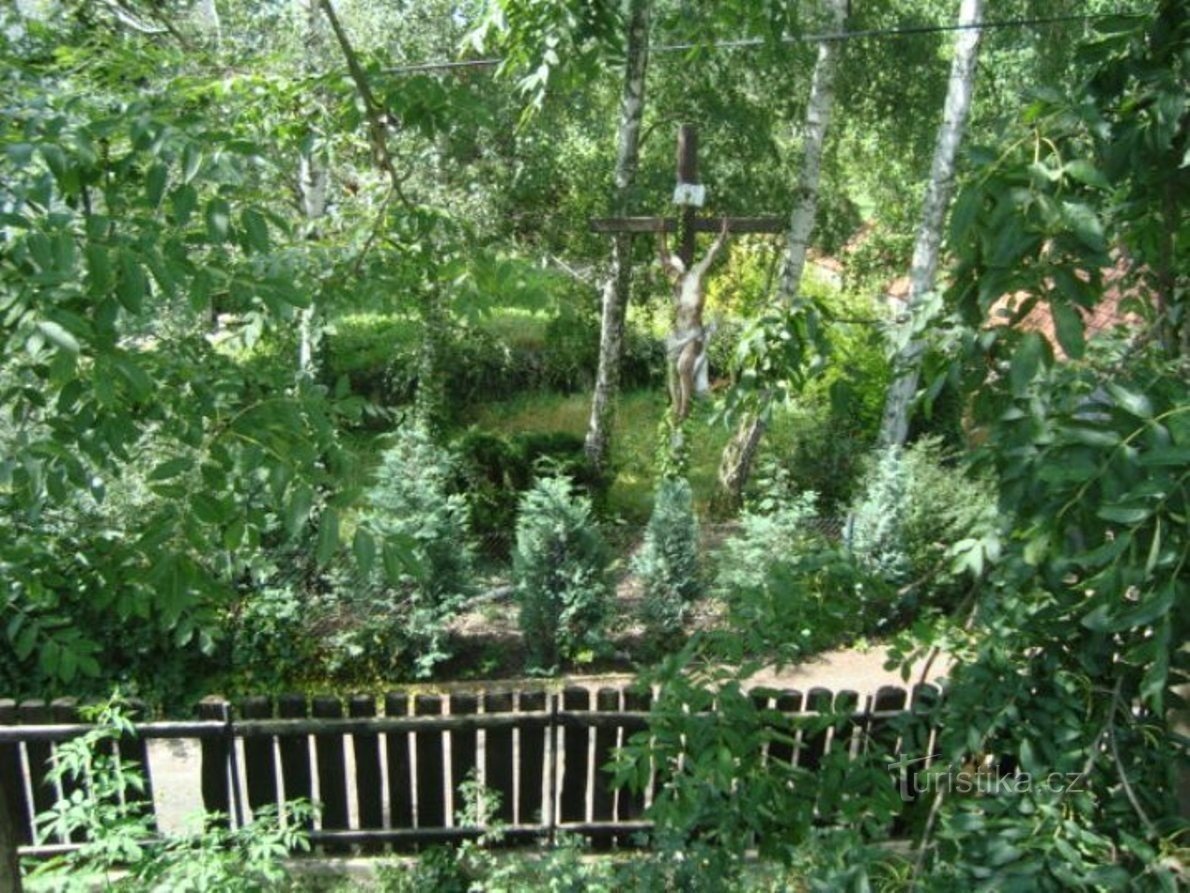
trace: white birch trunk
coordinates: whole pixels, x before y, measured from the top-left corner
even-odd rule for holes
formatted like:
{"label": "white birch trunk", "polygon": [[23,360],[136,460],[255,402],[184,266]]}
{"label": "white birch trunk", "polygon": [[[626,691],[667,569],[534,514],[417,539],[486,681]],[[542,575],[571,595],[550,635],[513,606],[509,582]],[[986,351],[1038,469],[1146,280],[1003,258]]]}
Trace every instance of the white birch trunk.
{"label": "white birch trunk", "polygon": [[196,9],[197,18],[201,28],[212,37],[215,49],[220,49],[222,41],[221,21],[215,0],[200,0]]}
{"label": "white birch trunk", "polygon": [[[614,241],[611,268],[602,289],[601,332],[600,352],[591,412],[584,450],[595,469],[602,473],[607,467],[615,397],[618,391],[625,315],[630,294],[631,276],[631,235],[618,233]],[[624,87],[622,95],[612,210],[616,216],[624,216],[628,210],[630,191],[635,179],[639,154],[639,139],[644,108],[646,76],[649,52],[649,24],[650,0],[630,0]]]}
{"label": "white birch trunk", "polygon": [[[822,41],[819,45],[807,108],[803,141],[803,157],[778,288],[778,299],[791,303],[798,299],[808,249],[816,218],[823,148],[833,106],[835,76],[841,41]],[[719,469],[720,500],[726,508],[738,507],[766,425],[758,414],[743,419],[736,433],[724,449]],[[847,11],[847,0],[826,0],[827,28],[834,33],[843,30]]]}
{"label": "white birch trunk", "polygon": [[[298,193],[302,213],[306,219],[306,238],[315,239],[319,237],[319,220],[326,214],[329,176],[325,160],[316,149],[302,153],[299,159],[298,182]],[[304,53],[302,66],[306,74],[316,73],[319,53],[323,42],[323,20],[315,0],[297,0],[297,8],[304,30]],[[316,307],[313,301],[299,312],[298,378],[312,379],[315,374],[315,321]]]}
{"label": "white birch trunk", "polygon": [[910,273],[911,283],[906,312],[900,322],[903,345],[895,359],[894,378],[888,393],[882,418],[879,442],[881,446],[901,446],[907,438],[911,406],[916,393],[924,345],[921,340],[909,336],[934,287],[945,214],[951,197],[956,157],[972,98],[981,20],[981,0],[961,0],[958,33],[941,124],[938,131],[930,178],[923,204],[922,218],[916,237]]}

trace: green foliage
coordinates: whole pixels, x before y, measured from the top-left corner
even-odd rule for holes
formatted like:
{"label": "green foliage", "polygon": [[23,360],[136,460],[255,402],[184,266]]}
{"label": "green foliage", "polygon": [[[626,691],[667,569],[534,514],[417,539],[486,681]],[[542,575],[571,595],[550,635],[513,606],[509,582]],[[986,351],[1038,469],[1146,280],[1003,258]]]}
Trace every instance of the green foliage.
{"label": "green foliage", "polygon": [[[448,324],[437,345],[437,374],[441,379],[442,398],[453,417],[459,417],[469,407],[518,394],[545,390],[568,394],[590,387],[596,367],[599,338],[597,319],[567,312],[550,318],[511,312],[492,314],[473,325]],[[353,393],[382,406],[392,407],[412,403],[421,377],[419,327],[413,320],[378,314],[354,314],[336,320],[323,342],[322,371],[328,386],[345,377]],[[632,328],[626,335],[621,376],[627,387],[654,385],[663,378],[664,352],[659,342]]]}
{"label": "green foliage", "polygon": [[[316,513],[334,509],[306,496],[335,477],[340,459],[334,429],[340,410],[324,393],[240,368],[204,336],[214,310],[234,305],[244,324],[236,338],[247,343],[275,324],[287,324],[310,296],[298,286],[304,272],[287,251],[288,225],[260,203],[259,187],[275,175],[247,121],[229,125],[219,115],[199,113],[212,99],[205,87],[175,77],[182,58],[169,45],[144,48],[143,56],[113,36],[111,19],[95,31],[48,6],[45,23],[24,18],[1,44],[11,103],[0,145],[5,217],[0,253],[0,341],[5,359],[0,384],[0,505],[12,524],[0,543],[0,571],[7,582],[5,638],[17,666],[2,682],[11,693],[87,687],[80,677],[142,676],[176,648],[211,653],[234,581],[282,514],[293,519],[292,536]],[[244,98],[236,81],[222,98],[232,106]],[[275,94],[260,84],[257,107],[268,107]],[[132,87],[137,78],[152,76],[152,87]]]}
{"label": "green foliage", "polygon": [[[908,584],[909,599],[897,607],[899,611],[912,613],[919,603],[947,607],[946,596],[958,580],[950,558],[964,556],[969,545],[994,531],[998,524],[993,493],[986,478],[973,478],[944,451],[939,438],[920,439],[905,450],[890,448],[875,453],[869,469],[858,487],[863,494],[853,509],[847,534],[849,547],[867,570],[894,585]],[[916,593],[924,587],[925,598]]]}
{"label": "green foliage", "polygon": [[338,587],[338,601],[361,606],[365,623],[351,630],[339,645],[367,662],[381,652],[381,663],[412,658],[419,676],[428,675],[435,663],[445,658],[444,624],[472,592],[472,554],[466,499],[449,491],[456,472],[454,457],[436,444],[425,430],[415,425],[399,429],[383,456],[355,534],[353,548],[361,580],[349,573]]}
{"label": "green foliage", "polygon": [[909,513],[911,471],[899,447],[887,447],[875,453],[869,470],[860,486],[862,495],[853,510],[846,533],[849,547],[861,563],[873,573],[895,584],[903,583],[911,574],[903,517]]}
{"label": "green foliage", "polygon": [[471,529],[482,542],[483,548],[494,557],[505,557],[511,548],[519,503],[523,494],[542,476],[565,475],[590,499],[598,510],[606,501],[606,484],[592,468],[585,454],[581,438],[561,432],[523,432],[504,437],[472,428],[455,442],[453,449],[458,454],[458,470],[455,481],[455,490],[463,494],[468,506]]}
{"label": "green foliage", "polygon": [[574,495],[571,482],[565,477],[543,478],[522,498],[517,527],[516,547],[513,557],[513,572],[520,603],[520,623],[532,667],[544,670],[556,669],[564,663],[590,661],[604,645],[604,625],[610,605],[612,589],[608,573],[610,555],[593,518],[590,500]]}
{"label": "green foliage", "polygon": [[656,491],[653,512],[646,530],[643,544],[632,560],[632,570],[640,579],[642,587],[641,615],[647,632],[654,638],[668,638],[681,631],[684,616],[691,602],[699,597],[703,587],[699,556],[699,531],[689,482],[681,478],[664,478]]}
{"label": "green foliage", "polygon": [[37,818],[38,834],[82,838],[79,849],[38,862],[29,870],[24,887],[32,893],[39,891],[91,891],[98,886],[115,891],[157,889],[198,893],[252,893],[285,888],[287,875],[282,862],[293,852],[310,849],[304,827],[314,813],[302,800],[285,804],[283,816],[261,809],[250,824],[228,831],[213,814],[202,832],[192,836],[155,839],[152,815],[133,796],[145,792],[145,780],[140,767],[115,755],[114,742],[135,732],[118,698],[95,710],[96,725],[79,737],[58,745],[49,776],[52,782],[73,781],[74,790]]}
{"label": "green foliage", "polygon": [[638,789],[649,783],[650,773],[661,774],[650,815],[656,823],[654,838],[661,862],[671,864],[685,880],[676,889],[743,889],[745,854],[754,848],[762,859],[786,865],[803,856],[807,844],[819,845],[814,825],[841,826],[863,840],[882,839],[901,804],[884,766],[887,748],[874,742],[871,751],[853,760],[845,748],[831,750],[813,770],[765,757],[769,747],[786,746],[799,735],[845,734],[849,717],[845,708],[836,713],[829,708],[796,719],[770,709],[754,696],[774,693],[748,690],[741,684],[755,665],[727,671],[697,638],[680,654],[665,660],[648,681],[661,683],[661,695],[652,712],[649,731],[635,736],[617,757],[614,767],[617,782]]}
{"label": "green foliage", "polygon": [[762,496],[744,511],[740,518],[740,530],[724,543],[717,557],[716,592],[728,598],[734,591],[752,589],[763,585],[769,564],[780,558],[807,551],[818,538],[814,523],[818,518],[816,493],[805,492],[794,497],[784,493]]}

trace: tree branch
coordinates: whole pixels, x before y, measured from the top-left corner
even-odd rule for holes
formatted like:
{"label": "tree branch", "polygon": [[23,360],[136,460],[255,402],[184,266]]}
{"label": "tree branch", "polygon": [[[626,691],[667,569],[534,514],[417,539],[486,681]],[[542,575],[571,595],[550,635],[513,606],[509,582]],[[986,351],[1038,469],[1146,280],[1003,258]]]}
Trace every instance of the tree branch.
{"label": "tree branch", "polygon": [[385,110],[375,98],[363,69],[347,35],[337,17],[330,0],[319,0],[319,4],[330,24],[342,51],[351,77],[362,100],[369,125],[369,139],[376,163],[389,178],[391,190],[403,204],[410,205],[401,188],[402,178],[398,175],[387,144],[387,126]]}

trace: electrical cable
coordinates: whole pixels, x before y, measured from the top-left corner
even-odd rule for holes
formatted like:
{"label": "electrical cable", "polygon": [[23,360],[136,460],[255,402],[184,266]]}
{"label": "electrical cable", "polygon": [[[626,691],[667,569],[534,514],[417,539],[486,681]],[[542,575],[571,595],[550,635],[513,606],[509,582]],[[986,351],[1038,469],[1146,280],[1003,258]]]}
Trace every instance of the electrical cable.
{"label": "electrical cable", "polygon": [[[970,30],[989,30],[1032,27],[1078,21],[1086,22],[1109,18],[1140,18],[1141,13],[1087,13],[1071,15],[981,22],[977,24],[950,24],[911,26],[887,29],[873,29],[783,36],[779,42],[783,44],[810,43],[892,37],[892,38]],[[483,59],[448,61],[427,61],[383,69],[386,74],[405,75],[425,72],[496,68],[505,62],[504,58],[492,57]],[[705,47],[714,50],[729,50],[761,47],[771,42],[764,38],[745,38],[735,40],[717,41],[707,45],[696,43],[681,43],[660,45],[650,48],[650,55],[684,52]]]}

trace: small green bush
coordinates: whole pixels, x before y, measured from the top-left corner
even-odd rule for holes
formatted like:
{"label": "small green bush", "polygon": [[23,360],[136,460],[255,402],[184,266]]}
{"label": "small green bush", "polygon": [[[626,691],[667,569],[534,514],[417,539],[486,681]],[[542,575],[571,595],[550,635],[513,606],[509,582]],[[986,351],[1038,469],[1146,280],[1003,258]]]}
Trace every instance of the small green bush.
{"label": "small green bush", "polygon": [[925,438],[905,449],[889,448],[874,453],[859,487],[860,494],[854,505],[846,533],[847,545],[862,567],[893,585],[914,584],[906,594],[908,600],[898,608],[901,613],[911,612],[922,599],[919,590],[930,603],[945,608],[955,599],[958,579],[950,567],[948,551],[953,544],[976,535],[985,525],[994,524],[996,511],[992,490],[987,481],[971,478],[948,457],[939,438]]}
{"label": "small green bush", "polygon": [[336,642],[337,660],[373,667],[377,671],[390,672],[398,666],[412,664],[418,676],[427,676],[435,664],[448,657],[445,642],[445,623],[473,591],[473,553],[465,498],[449,491],[456,474],[454,458],[423,430],[412,425],[397,432],[392,446],[384,453],[358,524],[357,553],[374,556],[363,576],[349,569],[341,570],[334,588],[342,623],[337,624]]}
{"label": "small green bush", "polygon": [[35,863],[23,883],[28,893],[73,893],[100,889],[116,891],[182,891],[239,893],[290,888],[284,858],[294,852],[311,848],[305,829],[315,813],[306,801],[285,803],[280,814],[274,809],[256,810],[252,822],[229,831],[211,814],[199,834],[159,838],[152,815],[134,794],[144,794],[146,787],[142,766],[120,758],[113,745],[135,733],[118,696],[101,707],[87,710],[97,723],[83,735],[59,744],[47,777],[52,786],[71,781],[73,790],[35,818],[40,832],[83,841],[79,848]]}
{"label": "small green bush", "polygon": [[585,454],[582,438],[562,432],[526,432],[507,437],[473,428],[456,440],[453,447],[458,457],[458,471],[454,485],[455,491],[464,494],[468,506],[471,528],[486,553],[497,558],[506,557],[511,549],[518,507],[522,495],[542,475],[566,475],[600,510],[606,498],[606,483],[594,470]]}
{"label": "small green bush", "polygon": [[513,563],[513,571],[521,607],[520,623],[532,668],[551,670],[566,662],[589,660],[604,644],[604,626],[612,592],[608,571],[611,555],[594,521],[590,500],[574,494],[571,482],[563,476],[539,480],[521,501]]}
{"label": "small green bush", "polygon": [[633,559],[632,569],[641,579],[643,590],[641,612],[646,630],[653,638],[664,638],[679,632],[689,604],[701,595],[702,585],[699,558],[698,525],[694,510],[692,492],[687,480],[679,478],[665,478],[657,489],[653,512],[645,533],[644,543]]}
{"label": "small green bush", "polygon": [[455,473],[455,462],[450,453],[436,444],[426,432],[412,425],[397,432],[392,446],[383,453],[373,486],[367,496],[367,507],[361,516],[361,523],[386,546],[407,547],[409,552],[395,574],[391,560],[386,570],[389,582],[412,588],[420,600],[432,605],[440,605],[469,594],[471,586],[472,554],[465,499],[461,495],[449,493]]}
{"label": "small green bush", "polygon": [[740,531],[725,542],[718,556],[715,589],[719,595],[729,600],[734,592],[762,587],[767,579],[769,566],[778,559],[805,552],[817,543],[818,537],[814,524],[818,517],[816,493],[806,492],[795,497],[783,498],[778,497],[764,498],[746,508],[740,519]]}

